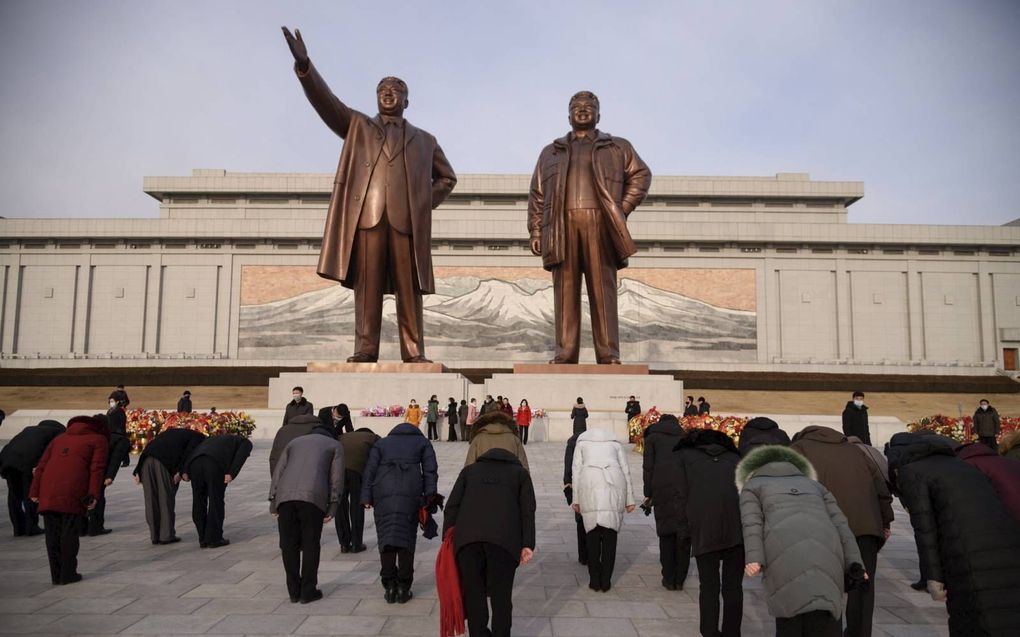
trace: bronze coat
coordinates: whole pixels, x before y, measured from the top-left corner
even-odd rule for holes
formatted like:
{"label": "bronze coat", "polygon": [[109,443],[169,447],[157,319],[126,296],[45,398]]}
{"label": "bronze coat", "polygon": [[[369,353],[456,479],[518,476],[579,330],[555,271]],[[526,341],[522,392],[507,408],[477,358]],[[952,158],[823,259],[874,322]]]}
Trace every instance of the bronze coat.
{"label": "bronze coat", "polygon": [[[383,150],[384,128],[380,115],[370,117],[348,107],[335,96],[310,62],[306,73],[296,71],[307,97],[324,122],[339,136],[345,140],[339,161],[327,215],[317,272],[322,277],[338,281],[346,288],[354,288],[354,275],[351,258],[359,220],[371,176]],[[456,175],[434,137],[404,120],[404,157],[409,182],[407,188],[418,284],[423,294],[435,293],[431,257],[431,213],[451,192],[456,182]],[[385,293],[395,293],[389,281]]]}
{"label": "bronze coat", "polygon": [[[636,252],[636,246],[626,226],[626,218],[644,200],[651,182],[651,172],[627,140],[596,130],[596,136],[592,155],[596,189],[607,221],[605,227],[615,252],[618,268],[626,267],[628,258]],[[563,262],[565,255],[565,215],[566,177],[570,159],[570,133],[545,147],[541,153],[531,181],[528,216],[528,228],[531,238],[541,238],[543,268],[551,270]]]}

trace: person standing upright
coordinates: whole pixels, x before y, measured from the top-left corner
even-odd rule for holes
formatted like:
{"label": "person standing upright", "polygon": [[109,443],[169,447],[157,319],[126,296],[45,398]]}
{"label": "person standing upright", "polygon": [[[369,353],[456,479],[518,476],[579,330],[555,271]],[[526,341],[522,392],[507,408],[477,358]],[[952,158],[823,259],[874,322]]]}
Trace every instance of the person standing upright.
{"label": "person standing upright", "polygon": [[865,394],[860,391],[855,391],[852,396],[852,400],[847,403],[842,414],[842,429],[845,436],[855,436],[867,445],[871,445],[871,441],[869,425],[868,408],[864,402]]}
{"label": "person standing upright", "polygon": [[464,442],[469,440],[469,424],[467,420],[470,412],[467,400],[461,399],[457,410],[459,429],[460,427],[460,437]]}
{"label": "person standing upright", "polygon": [[698,416],[698,408],[694,401],[694,396],[686,396],[685,401],[683,416],[686,417]]}
{"label": "person standing upright", "polygon": [[438,466],[434,449],[417,428],[404,423],[397,426],[384,438],[375,443],[370,451],[363,478],[361,501],[367,508],[373,508],[381,562],[381,578],[387,603],[405,603],[411,599],[414,570],[414,559],[420,510],[426,505],[437,501]]}
{"label": "person standing upright", "polygon": [[317,588],[321,537],[323,525],[331,521],[337,510],[339,498],[343,488],[344,462],[343,450],[332,428],[318,425],[307,435],[297,437],[285,447],[274,470],[269,493],[270,511],[277,518],[282,558],[290,602],[306,604],[322,598],[324,594]]}
{"label": "person standing upright", "polygon": [[7,501],[14,537],[39,535],[44,532],[39,523],[39,515],[36,505],[29,496],[33,478],[33,470],[39,462],[51,441],[67,431],[63,424],[52,420],[43,420],[33,427],[27,427],[13,437],[0,451],[0,475],[7,481]]}
{"label": "person standing upright", "polygon": [[522,443],[526,445],[528,441],[528,434],[532,419],[532,411],[526,399],[522,399],[515,416],[516,422],[522,439]]}
{"label": "person standing upright", "polygon": [[201,548],[218,548],[231,543],[222,535],[225,516],[225,495],[227,486],[234,481],[252,451],[253,445],[249,440],[239,435],[223,434],[208,437],[198,445],[184,463],[182,479],[191,483],[193,495],[192,518],[196,528]]}
{"label": "person standing upright", "polygon": [[185,390],[178,402],[176,410],[179,413],[190,413],[193,411],[191,393],[189,390]]}
{"label": "person standing upright", "polygon": [[108,426],[96,417],[78,416],[68,422],[67,431],[53,439],[47,447],[35,470],[29,496],[36,504],[45,521],[46,545],[53,585],[64,585],[79,581],[83,578],[77,571],[77,557],[79,549],[79,522],[88,510],[95,507],[101,492],[108,454]]}
{"label": "person standing upright", "polygon": [[628,422],[635,417],[642,413],[640,402],[636,399],[634,395],[631,395],[628,400],[625,407],[625,412]]}
{"label": "person standing upright", "polygon": [[[378,361],[384,294],[396,295],[396,319],[402,360],[408,363],[425,362],[423,295],[435,293],[431,251],[432,210],[443,202],[456,185],[456,175],[434,136],[405,120],[404,113],[409,104],[407,83],[396,77],[384,77],[376,87],[378,114],[372,117],[352,109],[335,96],[310,60],[299,30],[293,36],[287,28],[282,30],[295,61],[294,69],[308,99],[326,125],[344,141],[325,224],[317,274],[355,291],[355,351],[347,362],[370,363]],[[375,57],[381,61],[386,55],[380,51]]]}
{"label": "person standing upright", "polygon": [[484,415],[492,411],[498,411],[499,405],[496,403],[491,395],[486,395],[486,396],[480,409],[479,416]]}
{"label": "person standing upright", "polygon": [[367,550],[363,540],[365,510],[360,501],[365,467],[372,446],[381,439],[369,428],[360,428],[341,437],[340,442],[343,448],[345,465],[344,474],[344,483],[335,522],[341,553],[359,553]]}
{"label": "person standing upright", "polygon": [[437,424],[439,416],[439,403],[436,395],[432,395],[427,404],[426,418],[427,422],[427,439],[430,441],[434,440],[438,441],[439,439]]}
{"label": "person standing upright", "polygon": [[711,406],[709,402],[703,397],[699,397],[697,400],[698,406],[698,415],[703,416],[710,415],[711,411]]}
{"label": "person standing upright", "polygon": [[456,401],[453,397],[449,397],[447,406],[445,412],[449,431],[447,441],[453,442],[458,440],[456,429],[458,422],[458,406]]}
{"label": "person standing upright", "polygon": [[468,404],[468,409],[465,423],[468,428],[472,427],[480,415],[476,400],[475,398],[471,398]]}
{"label": "person standing upright", "polygon": [[582,397],[577,397],[575,404],[572,408],[570,415],[572,423],[572,433],[576,434],[585,432],[587,429],[587,419],[589,415]]}
{"label": "person standing upright", "polygon": [[997,437],[1001,429],[1001,421],[1000,416],[996,409],[990,405],[988,399],[982,399],[973,417],[973,422],[974,432],[978,437],[979,442],[988,446],[997,453],[998,452]]}
{"label": "person standing upright", "polygon": [[204,434],[189,429],[173,428],[164,430],[149,442],[139,457],[133,474],[135,482],[142,485],[145,503],[145,514],[152,544],[170,544],[180,541],[175,532],[175,501],[185,461],[205,438]]}
{"label": "person standing upright", "polygon": [[600,103],[594,92],[582,91],[573,95],[567,103],[571,132],[541,150],[531,181],[527,222],[531,253],[542,258],[543,268],[552,273],[554,293],[554,316],[556,352],[551,362],[557,364],[575,364],[579,360],[581,325],[581,280],[584,276],[589,303],[596,360],[599,364],[620,364],[620,354],[617,297],[617,273],[638,250],[625,224],[627,218],[644,200],[651,182],[651,172],[628,141],[598,130]]}
{"label": "person standing upright", "polygon": [[304,415],[315,416],[314,405],[303,396],[303,387],[297,386],[292,389],[292,400],[286,406],[284,419],[282,424],[285,426],[295,417]]}
{"label": "person standing upright", "polygon": [[421,407],[417,404],[416,400],[412,398],[410,401],[405,413],[405,422],[413,425],[420,428],[420,424],[422,413]]}

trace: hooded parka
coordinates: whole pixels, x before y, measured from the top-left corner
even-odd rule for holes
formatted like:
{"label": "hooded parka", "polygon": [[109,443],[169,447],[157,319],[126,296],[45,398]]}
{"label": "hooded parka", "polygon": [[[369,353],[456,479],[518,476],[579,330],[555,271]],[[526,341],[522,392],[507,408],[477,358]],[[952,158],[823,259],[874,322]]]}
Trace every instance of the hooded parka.
{"label": "hooded parka", "polygon": [[574,503],[579,504],[585,530],[589,533],[597,526],[616,531],[621,528],[625,508],[635,504],[625,450],[609,431],[593,429],[580,434],[577,439],[572,464],[572,479]]}

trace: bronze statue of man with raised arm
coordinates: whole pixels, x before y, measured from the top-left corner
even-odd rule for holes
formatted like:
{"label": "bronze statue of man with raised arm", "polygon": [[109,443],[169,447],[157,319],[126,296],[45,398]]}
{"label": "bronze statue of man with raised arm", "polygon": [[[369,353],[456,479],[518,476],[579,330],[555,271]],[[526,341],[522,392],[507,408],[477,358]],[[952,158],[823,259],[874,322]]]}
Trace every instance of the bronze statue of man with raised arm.
{"label": "bronze statue of man with raised arm", "polygon": [[408,102],[407,84],[395,77],[382,78],[376,89],[379,114],[371,117],[348,107],[333,94],[310,60],[299,29],[293,34],[284,26],[283,32],[295,60],[295,71],[312,106],[329,128],[344,140],[327,215],[317,273],[355,291],[355,351],[347,362],[376,362],[379,357],[383,294],[395,294],[402,361],[407,362],[429,362],[424,353],[422,295],[435,292],[431,255],[431,212],[450,194],[456,182],[456,175],[435,138],[403,118]]}
{"label": "bronze statue of man with raised arm", "polygon": [[600,118],[598,98],[592,92],[582,91],[570,98],[568,109],[572,132],[548,145],[542,150],[531,181],[528,216],[531,252],[542,259],[544,268],[553,274],[556,353],[550,364],[571,364],[579,362],[581,311],[581,276],[585,279],[590,308],[596,360],[601,364],[620,364],[620,356],[617,302],[617,271],[627,266],[627,259],[637,251],[626,225],[627,216],[644,200],[651,182],[651,172],[627,140],[599,131],[596,126]]}

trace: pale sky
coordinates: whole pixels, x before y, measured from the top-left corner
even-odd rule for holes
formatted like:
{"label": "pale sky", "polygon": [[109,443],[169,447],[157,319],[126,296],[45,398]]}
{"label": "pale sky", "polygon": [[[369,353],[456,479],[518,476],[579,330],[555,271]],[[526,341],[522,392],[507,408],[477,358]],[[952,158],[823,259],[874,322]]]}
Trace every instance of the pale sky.
{"label": "pale sky", "polygon": [[601,129],[629,139],[656,175],[772,175],[778,172],[807,172],[818,180],[862,180],[866,197],[850,208],[850,221],[875,223],[1002,224],[1020,215],[1020,2],[1008,0],[706,1],[420,1],[416,2],[120,1],[0,0],[0,215],[11,217],[156,217],[159,204],[141,192],[143,175],[188,175],[193,167],[265,172],[333,172],[342,142],[313,113],[295,77],[280,25],[301,28],[312,58],[337,95],[355,109],[375,114],[375,84],[384,75],[400,75],[410,86],[409,120],[436,135],[458,173],[530,173],[543,145],[567,131],[567,99],[579,89],[594,90],[602,102]]}

